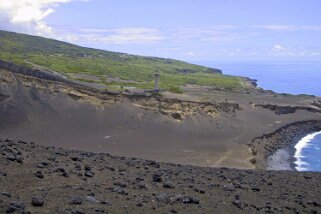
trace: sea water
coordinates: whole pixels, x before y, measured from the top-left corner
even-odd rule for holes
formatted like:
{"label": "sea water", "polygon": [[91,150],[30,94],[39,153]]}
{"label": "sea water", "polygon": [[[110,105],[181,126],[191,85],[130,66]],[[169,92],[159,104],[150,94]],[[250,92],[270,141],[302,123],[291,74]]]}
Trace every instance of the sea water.
{"label": "sea water", "polygon": [[193,63],[220,69],[222,70],[224,74],[243,76],[258,80],[258,86],[270,90],[280,93],[301,94],[305,94],[321,96],[321,62],[317,61],[199,61]]}
{"label": "sea water", "polygon": [[[243,76],[258,80],[258,86],[267,89],[280,93],[301,94],[306,94],[318,96],[321,96],[321,62],[315,61],[237,61],[204,61],[200,62],[193,62],[202,65],[221,69],[224,74]],[[296,170],[301,171],[321,171],[321,131],[307,136],[300,140],[295,146],[296,150],[295,157]]]}
{"label": "sea water", "polygon": [[296,145],[295,147],[296,151],[294,156],[296,159],[295,163],[296,165],[296,170],[301,171],[317,171],[321,172],[321,132],[319,132],[308,135],[300,140]]}

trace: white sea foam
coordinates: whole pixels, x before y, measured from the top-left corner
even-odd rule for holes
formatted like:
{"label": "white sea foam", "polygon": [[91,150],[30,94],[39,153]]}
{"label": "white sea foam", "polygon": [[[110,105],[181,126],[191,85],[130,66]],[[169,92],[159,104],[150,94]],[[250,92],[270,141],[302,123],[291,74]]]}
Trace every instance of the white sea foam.
{"label": "white sea foam", "polygon": [[310,165],[302,160],[304,157],[302,154],[303,149],[308,147],[310,142],[316,137],[316,136],[321,134],[321,130],[320,132],[315,132],[317,133],[310,134],[300,140],[295,146],[296,151],[294,155],[294,156],[296,159],[295,163],[296,165],[296,170],[301,171],[307,171],[309,166]]}

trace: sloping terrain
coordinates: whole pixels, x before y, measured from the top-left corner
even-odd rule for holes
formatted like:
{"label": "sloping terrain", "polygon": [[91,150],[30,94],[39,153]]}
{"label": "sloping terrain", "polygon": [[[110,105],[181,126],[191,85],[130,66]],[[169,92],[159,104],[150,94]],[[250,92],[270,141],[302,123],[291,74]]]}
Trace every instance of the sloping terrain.
{"label": "sloping terrain", "polygon": [[[12,139],[21,139],[49,146],[57,146],[95,152],[106,152],[118,155],[202,166],[243,168],[250,169],[255,167],[266,168],[265,155],[256,156],[258,165],[253,165],[253,153],[249,150],[249,146],[254,138],[273,132],[287,124],[299,121],[320,120],[319,108],[313,104],[315,98],[307,97],[284,97],[283,95],[267,94],[255,90],[249,91],[227,91],[204,89],[200,91],[188,89],[190,94],[177,95],[165,93],[156,95],[146,93],[142,94],[119,92],[103,91],[79,85],[68,84],[12,72],[1,69],[0,73],[1,83],[0,93],[3,100],[0,104],[0,132],[1,136]],[[277,114],[271,110],[256,105],[265,101],[281,106],[284,102],[288,105],[303,106],[294,112],[290,112],[286,114]],[[204,96],[208,97],[206,101],[200,101]],[[316,111],[309,109],[314,107]]]}
{"label": "sloping terrain", "polygon": [[161,76],[160,87],[164,89],[180,92],[178,86],[190,83],[201,85],[208,85],[220,88],[240,88],[247,84],[247,80],[242,78],[222,75],[220,70],[191,64],[176,60],[151,57],[146,57],[86,48],[55,40],[3,31],[0,31],[0,59],[21,65],[61,74],[71,79],[75,79],[80,81],[98,84],[103,87],[118,89],[128,86],[149,89],[153,88],[153,81],[155,72],[159,72]]}

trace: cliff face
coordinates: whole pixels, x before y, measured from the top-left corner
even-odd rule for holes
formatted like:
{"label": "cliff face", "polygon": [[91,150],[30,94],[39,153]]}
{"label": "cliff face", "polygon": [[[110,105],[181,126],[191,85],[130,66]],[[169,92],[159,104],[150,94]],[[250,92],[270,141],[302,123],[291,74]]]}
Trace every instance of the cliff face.
{"label": "cliff face", "polygon": [[57,94],[61,92],[65,93],[72,98],[81,102],[93,104],[99,108],[104,108],[104,104],[110,104],[122,102],[126,100],[130,101],[137,107],[159,112],[176,120],[183,120],[189,117],[199,114],[204,114],[210,117],[214,117],[220,113],[218,112],[235,113],[239,108],[239,104],[229,103],[196,102],[165,98],[160,95],[154,95],[147,92],[144,94],[138,95],[136,94],[106,91],[102,91],[80,85],[74,82],[44,71],[31,69],[0,60],[0,66],[3,70],[1,80],[4,83],[15,85],[15,81],[17,81],[10,73],[4,72],[7,70],[17,74],[18,80],[25,86],[30,87],[32,86],[41,90],[47,91],[53,94]]}
{"label": "cliff face", "polygon": [[143,97],[145,98],[140,97],[139,99],[135,98],[129,98],[134,104],[135,106],[149,110],[162,112],[160,113],[171,116],[177,120],[183,120],[189,117],[194,116],[198,114],[204,114],[212,118],[214,118],[221,112],[232,114],[241,109],[238,104],[228,103],[221,103],[201,102],[197,102],[187,101],[175,99],[171,99],[159,97]]}

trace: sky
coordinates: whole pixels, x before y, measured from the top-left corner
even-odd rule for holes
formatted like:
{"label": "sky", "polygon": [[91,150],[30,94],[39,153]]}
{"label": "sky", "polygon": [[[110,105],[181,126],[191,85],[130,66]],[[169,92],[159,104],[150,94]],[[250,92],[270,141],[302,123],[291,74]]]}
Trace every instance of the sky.
{"label": "sky", "polygon": [[189,61],[261,60],[321,60],[321,0],[315,0],[0,0],[0,29],[52,38],[84,46],[107,50],[134,54],[172,58]]}

